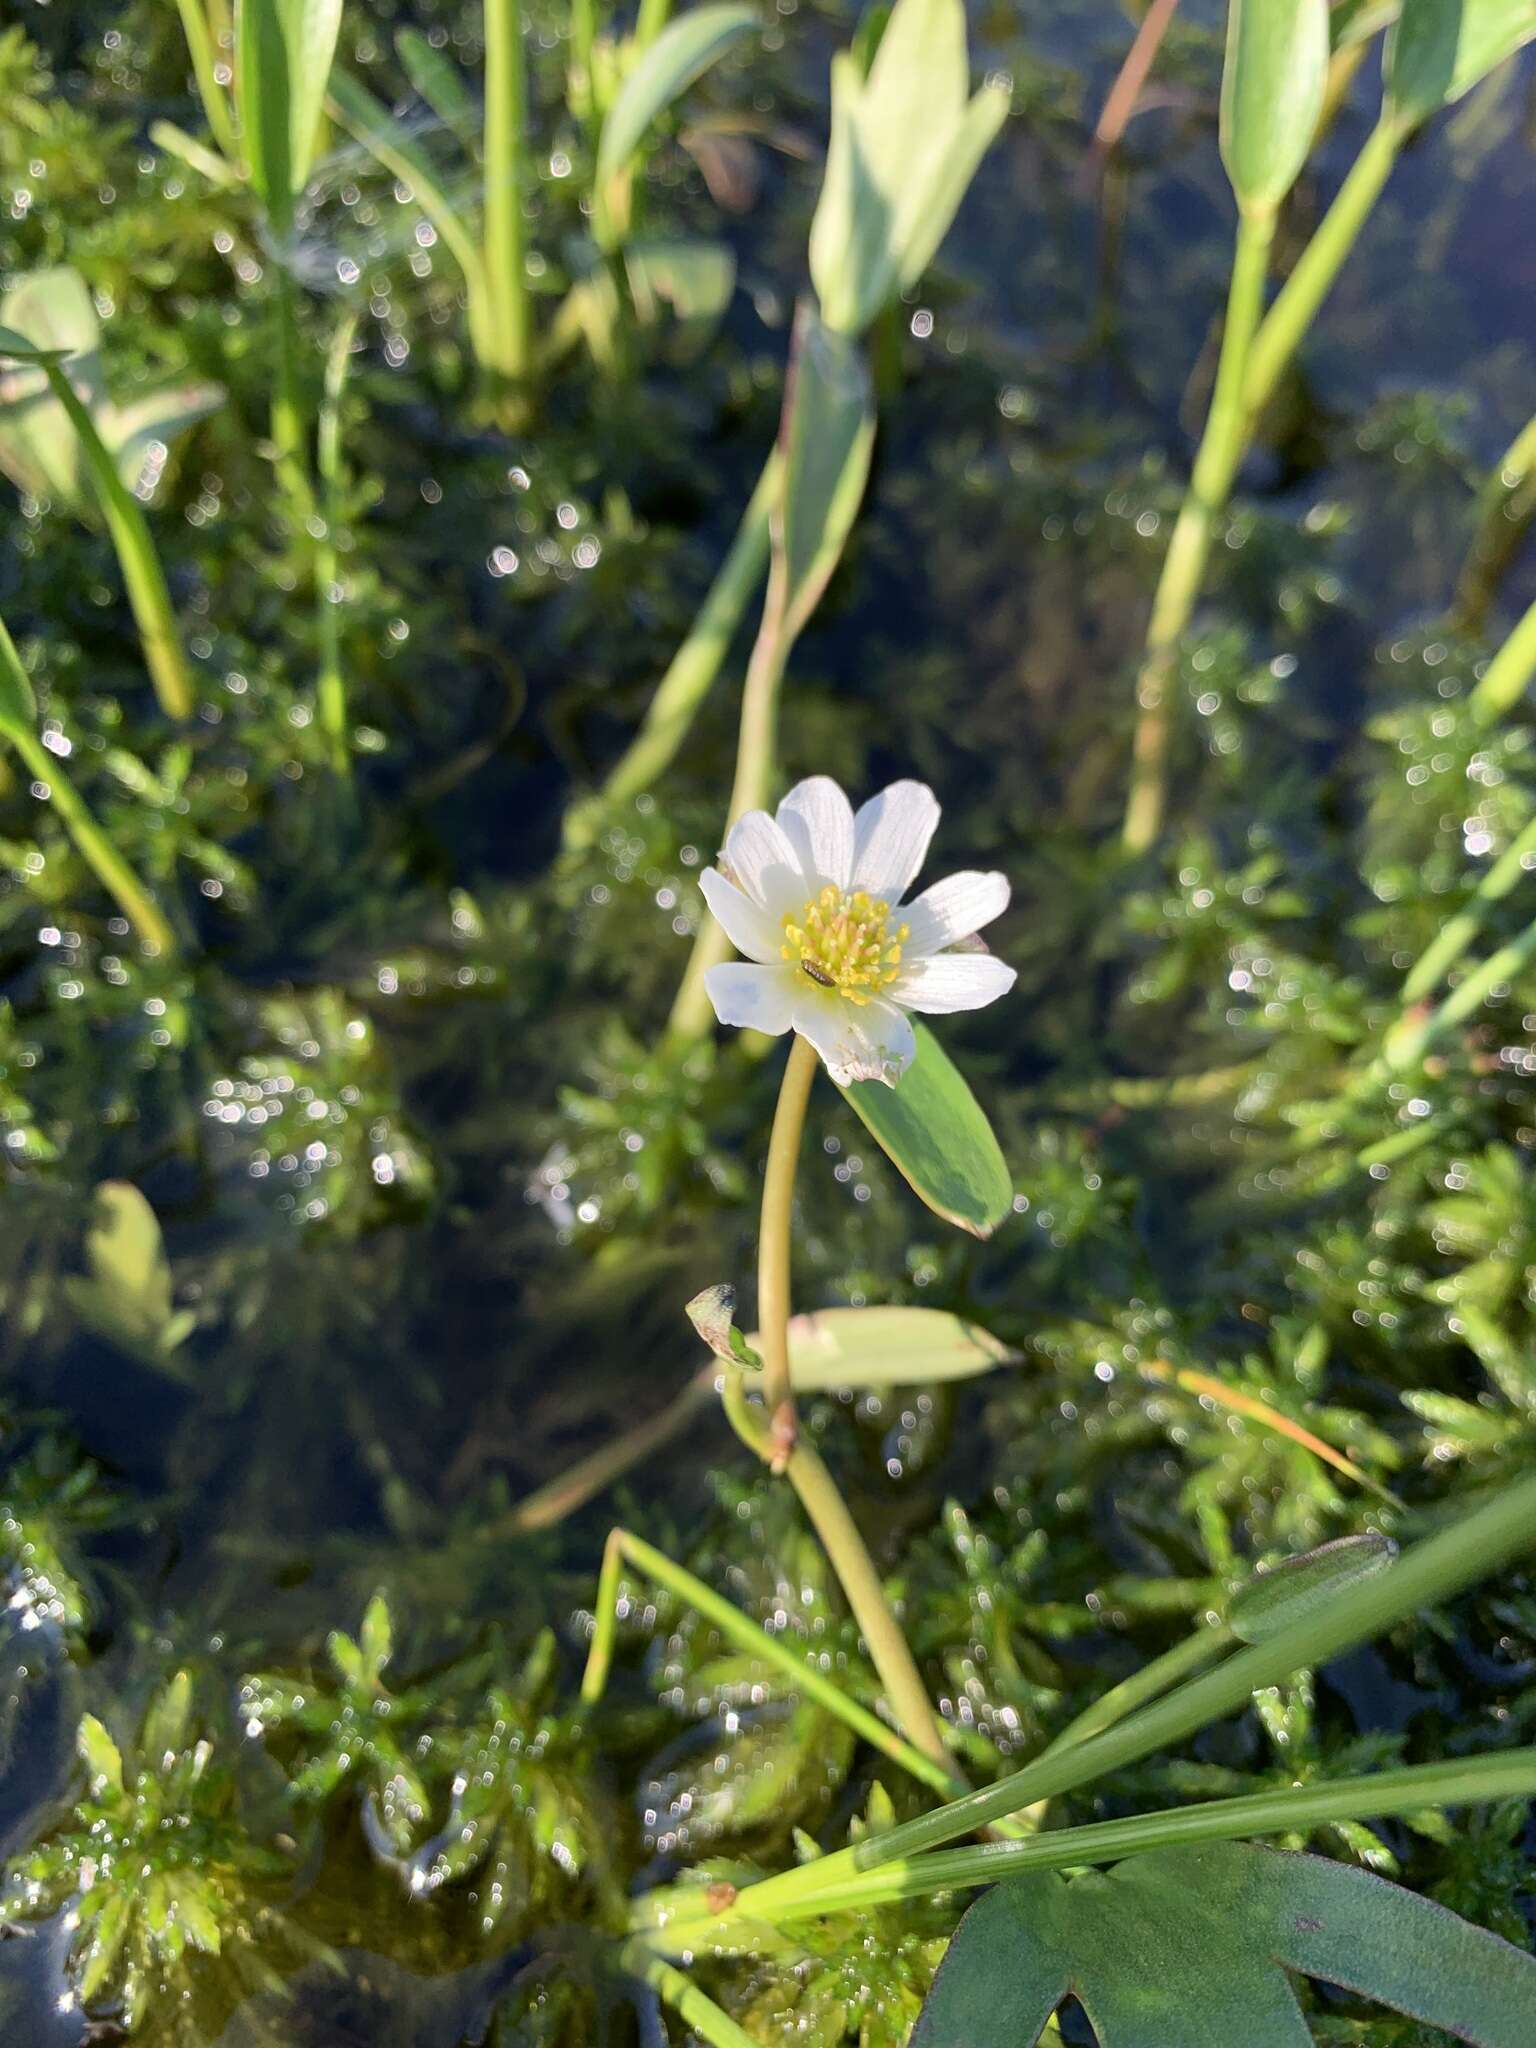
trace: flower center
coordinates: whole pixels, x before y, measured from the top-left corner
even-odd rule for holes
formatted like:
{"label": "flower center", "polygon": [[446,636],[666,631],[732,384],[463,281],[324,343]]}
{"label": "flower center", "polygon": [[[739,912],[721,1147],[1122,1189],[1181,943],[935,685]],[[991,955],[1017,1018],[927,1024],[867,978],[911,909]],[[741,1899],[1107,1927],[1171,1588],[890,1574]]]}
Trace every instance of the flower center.
{"label": "flower center", "polygon": [[873,899],[863,890],[848,895],[829,884],[797,915],[791,914],[784,918],[783,959],[795,962],[813,982],[861,1005],[897,978],[909,925],[890,926],[890,904]]}

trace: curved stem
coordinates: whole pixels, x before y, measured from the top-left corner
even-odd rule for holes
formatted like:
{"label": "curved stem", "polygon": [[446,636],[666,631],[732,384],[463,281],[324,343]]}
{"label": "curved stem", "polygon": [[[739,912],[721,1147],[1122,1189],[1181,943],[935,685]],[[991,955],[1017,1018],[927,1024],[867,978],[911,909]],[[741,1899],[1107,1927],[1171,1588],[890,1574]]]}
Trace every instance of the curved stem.
{"label": "curved stem", "polygon": [[1534,415],[1513,441],[1479,493],[1476,530],[1460,575],[1452,613],[1463,631],[1479,631],[1504,574],[1536,512],[1536,419]]}
{"label": "curved stem", "polygon": [[1159,834],[1165,805],[1172,718],[1172,680],[1177,648],[1198,598],[1210,550],[1214,524],[1226,502],[1247,442],[1245,383],[1249,354],[1259,323],[1275,220],[1274,211],[1249,209],[1240,216],[1216,382],[1202,440],[1164,562],[1154,600],[1136,693],[1138,712],[1123,837],[1124,849],[1135,855],[1147,850]]}

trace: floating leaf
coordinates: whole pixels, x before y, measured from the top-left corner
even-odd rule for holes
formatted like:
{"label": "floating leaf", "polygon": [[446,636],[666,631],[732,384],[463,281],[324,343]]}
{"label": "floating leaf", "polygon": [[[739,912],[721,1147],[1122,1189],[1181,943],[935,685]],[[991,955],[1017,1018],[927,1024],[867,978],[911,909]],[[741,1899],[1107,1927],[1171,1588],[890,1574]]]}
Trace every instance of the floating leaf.
{"label": "floating leaf", "polygon": [[1269,212],[1286,196],[1306,161],[1323,107],[1329,59],[1329,0],[1230,0],[1221,100],[1221,154],[1240,207]]}
{"label": "floating leaf", "polygon": [[1495,67],[1536,36],[1536,0],[1403,0],[1398,20],[1389,37],[1385,61],[1386,106],[1403,127],[1415,127],[1444,105],[1462,97]]}
{"label": "floating leaf", "polygon": [[141,1192],[128,1182],[106,1182],[96,1189],[94,1219],[85,1239],[88,1275],[67,1281],[68,1296],[78,1315],[96,1334],[161,1368],[194,1327],[194,1314],[173,1308],[171,1273],[155,1213]]}
{"label": "floating leaf", "polygon": [[904,1386],[976,1377],[1019,1356],[982,1328],[947,1311],[913,1306],[882,1306],[867,1308],[837,1307],[792,1317],[788,1327],[791,1382],[797,1391]]}
{"label": "floating leaf", "polygon": [[1234,1594],[1228,1606],[1228,1619],[1233,1631],[1246,1643],[1264,1642],[1332,1600],[1347,1587],[1387,1569],[1398,1555],[1398,1545],[1380,1532],[1367,1532],[1337,1539],[1258,1573]]}
{"label": "floating leaf", "polygon": [[1068,1993],[1080,1999],[1102,2048],[1305,2048],[1311,2037],[1286,1970],[1342,1985],[1481,2048],[1529,2048],[1536,2005],[1536,1960],[1498,1937],[1374,1875],[1309,1855],[1287,1854],[1241,1842],[1156,1851],[1070,1880],[1043,1871],[1002,1882],[967,1911],[937,1975],[909,2048],[1029,2048]]}
{"label": "floating leaf", "polygon": [[599,142],[594,179],[605,246],[617,246],[627,226],[628,201],[624,181],[635,153],[652,123],[739,39],[756,26],[757,16],[750,7],[734,4],[714,4],[695,8],[674,19],[646,49],[624,81],[604,121]]}
{"label": "floating leaf", "polygon": [[878,1081],[851,1083],[842,1090],[856,1113],[921,1199],[941,1217],[986,1239],[1011,1209],[1014,1194],[1010,1174],[991,1126],[962,1075],[924,1024],[914,1019],[917,1048],[915,1059],[894,1089]]}

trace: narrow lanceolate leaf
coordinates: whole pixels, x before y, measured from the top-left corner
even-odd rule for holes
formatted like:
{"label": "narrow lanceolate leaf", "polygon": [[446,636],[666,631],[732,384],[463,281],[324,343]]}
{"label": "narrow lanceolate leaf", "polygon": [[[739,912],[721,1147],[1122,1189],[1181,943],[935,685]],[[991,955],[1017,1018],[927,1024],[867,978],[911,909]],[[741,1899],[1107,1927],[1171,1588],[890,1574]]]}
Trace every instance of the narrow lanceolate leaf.
{"label": "narrow lanceolate leaf", "polygon": [[36,704],[30,681],[16,648],[4,623],[0,620],[0,732],[19,730],[31,731],[36,721]]}
{"label": "narrow lanceolate leaf", "polygon": [[1322,109],[1329,59],[1329,0],[1230,0],[1221,103],[1221,147],[1223,160],[1241,209],[1268,213],[1286,196],[1306,161]]}
{"label": "narrow lanceolate leaf", "polygon": [[1529,2048],[1536,2003],[1536,1959],[1424,1899],[1351,1866],[1234,1842],[1157,1851],[1068,1881],[1052,1873],[1034,1873],[1001,1883],[965,1914],[910,2041],[912,2048],[1032,2048],[1053,2008],[1071,1992],[1082,2003],[1102,2048],[1308,2048],[1312,2038],[1287,1971],[1340,1985],[1481,2048]]}
{"label": "narrow lanceolate leaf", "polygon": [[317,145],[321,118],[341,20],[342,0],[236,0],[237,87],[242,136],[251,182],[266,209],[273,230],[281,239],[292,230],[294,199],[309,178]]}
{"label": "narrow lanceolate leaf", "polygon": [[827,327],[809,301],[801,304],[797,316],[781,433],[785,469],[782,501],[771,528],[773,547],[773,587],[769,601],[781,605],[785,631],[793,639],[814,610],[842,554],[862,500],[872,455],[876,418],[872,386],[859,344]]}
{"label": "narrow lanceolate leaf", "polygon": [[456,66],[417,29],[404,29],[396,35],[396,50],[413,88],[451,132],[467,147],[477,135],[479,124],[478,114]]}
{"label": "narrow lanceolate leaf", "polygon": [[1385,62],[1386,110],[1405,129],[1419,125],[1443,105],[1462,97],[1495,67],[1536,36],[1536,0],[1403,0],[1398,21],[1389,37]]}
{"label": "narrow lanceolate leaf", "polygon": [[713,4],[693,9],[674,19],[647,49],[626,78],[604,122],[599,142],[595,180],[600,195],[609,194],[615,180],[622,176],[652,123],[737,41],[757,24],[753,9],[738,4]]}
{"label": "narrow lanceolate leaf", "polygon": [[404,182],[459,266],[474,294],[483,287],[483,264],[470,224],[455,202],[426,153],[369,89],[338,67],[329,83],[329,109],[348,131],[387,170]]}
{"label": "narrow lanceolate leaf", "polygon": [[1350,1586],[1389,1568],[1397,1555],[1397,1544],[1378,1531],[1343,1537],[1256,1574],[1232,1598],[1228,1607],[1228,1623],[1241,1640],[1250,1643],[1268,1641],[1293,1623],[1327,1605]]}
{"label": "narrow lanceolate leaf", "polygon": [[842,1091],[859,1117],[921,1199],[938,1215],[986,1239],[1012,1208],[1013,1190],[1009,1171],[991,1126],[963,1077],[926,1026],[914,1019],[917,1048],[915,1060],[894,1088],[877,1081],[850,1083]]}
{"label": "narrow lanceolate leaf", "polygon": [[797,1392],[904,1386],[975,1377],[1015,1359],[1018,1355],[982,1328],[949,1312],[913,1306],[885,1306],[869,1308],[838,1307],[792,1317],[788,1327],[791,1380]]}

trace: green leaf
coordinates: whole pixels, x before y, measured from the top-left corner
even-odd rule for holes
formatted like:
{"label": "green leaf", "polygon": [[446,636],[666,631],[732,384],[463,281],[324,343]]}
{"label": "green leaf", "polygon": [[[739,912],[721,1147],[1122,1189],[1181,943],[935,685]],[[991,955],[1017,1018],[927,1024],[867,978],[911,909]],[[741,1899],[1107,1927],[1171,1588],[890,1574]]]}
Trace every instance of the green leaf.
{"label": "green leaf", "polygon": [[163,1369],[191,1326],[173,1310],[172,1276],[156,1214],[142,1193],[129,1182],[106,1182],[96,1188],[93,1221],[86,1235],[85,1252],[88,1275],[67,1280],[66,1293],[81,1320],[99,1336]]}
{"label": "green leaf", "polygon": [[923,1023],[914,1019],[917,1047],[915,1060],[894,1088],[877,1081],[851,1083],[842,1090],[856,1113],[918,1195],[937,1214],[985,1240],[1012,1208],[1013,1190],[1010,1174],[991,1126],[961,1074]]}
{"label": "green leaf", "polygon": [[0,620],[0,732],[7,730],[31,731],[36,725],[36,702],[29,677],[7,628]]}
{"label": "green leaf", "polygon": [[0,352],[21,359],[0,374],[0,466],[25,492],[53,499],[80,517],[92,503],[79,438],[64,408],[50,388],[43,361],[68,359],[67,375],[89,413],[98,412],[105,396],[98,318],[84,279],[72,268],[56,267],[29,273],[0,299]]}
{"label": "green leaf", "polygon": [[1536,36],[1536,0],[1403,0],[1398,21],[1388,40],[1385,59],[1386,110],[1402,127],[1411,128],[1426,120],[1442,106],[1461,98],[1495,67]]}
{"label": "green leaf", "polygon": [[762,1359],[735,1324],[736,1290],[728,1283],[720,1283],[702,1290],[686,1304],[686,1312],[697,1333],[716,1356],[751,1370],[762,1370]]}
{"label": "green leaf", "polygon": [[1398,1554],[1397,1544],[1377,1531],[1343,1537],[1257,1573],[1233,1595],[1228,1607],[1228,1622],[1241,1640],[1249,1643],[1264,1642],[1331,1601],[1349,1586],[1387,1570]]}
{"label": "green leaf", "polygon": [[1018,1355],[980,1327],[946,1311],[913,1306],[882,1306],[869,1308],[836,1307],[792,1317],[788,1327],[791,1381],[797,1392],[915,1385],[975,1377],[1016,1359]]}
{"label": "green leaf", "polygon": [[963,0],[896,0],[866,76],[856,56],[843,52],[832,60],[830,139],[823,185],[811,231],[810,268],[823,316],[831,327],[851,337],[863,332],[897,290],[914,286],[944,238],[979,162],[1008,114],[1009,94],[995,85],[968,99],[969,69]]}
{"label": "green leaf", "polygon": [[409,186],[413,196],[459,266],[473,294],[483,289],[483,263],[474,234],[440,179],[432,161],[369,89],[338,68],[330,79],[328,106],[343,126],[388,171]]}
{"label": "green leaf", "polygon": [[785,468],[781,504],[771,524],[773,551],[771,602],[781,605],[786,635],[792,640],[814,610],[842,554],[864,495],[873,447],[877,416],[869,374],[859,344],[827,327],[809,301],[803,301],[797,314],[781,431]]}
{"label": "green leaf", "polygon": [[342,13],[342,0],[236,0],[236,77],[242,136],[251,181],[279,238],[286,238],[293,228],[294,198],[303,189],[312,167]]}
{"label": "green leaf", "polygon": [[175,1674],[153,1701],[146,1716],[140,1743],[141,1759],[147,1768],[158,1771],[167,1759],[179,1752],[185,1745],[192,1707],[192,1681],[189,1673],[184,1670]]}
{"label": "green leaf", "polygon": [[393,1654],[393,1625],[387,1601],[382,1593],[376,1593],[371,1599],[363,1616],[358,1645],[367,1681],[370,1685],[377,1686]]}
{"label": "green leaf", "polygon": [[1269,212],[1286,196],[1306,161],[1322,110],[1329,60],[1329,0],[1230,0],[1221,101],[1221,152],[1240,207]]}
{"label": "green leaf", "polygon": [[478,137],[479,117],[456,66],[417,29],[404,29],[395,36],[395,47],[413,89],[460,142],[468,146]]}
{"label": "green leaf", "polygon": [[95,1716],[87,1714],[81,1720],[77,1737],[77,1748],[88,1772],[93,1796],[99,1798],[106,1789],[121,1792],[124,1788],[122,1756],[107,1729]]}
{"label": "green leaf", "polygon": [[177,439],[224,404],[225,392],[215,383],[185,385],[146,393],[122,406],[109,403],[102,425],[103,436],[113,455],[126,488],[141,498],[151,495],[160,452],[169,450]]}
{"label": "green leaf", "polygon": [[1242,1842],[1162,1850],[1072,1880],[1037,1872],[1000,1883],[964,1915],[911,2039],[910,2048],[1031,2048],[1052,2011],[1070,1991],[1080,2000],[1104,2048],[1307,2048],[1311,2038],[1286,1970],[1341,1985],[1482,2048],[1529,2048],[1536,1997],[1536,1960],[1499,1938],[1372,1874],[1313,1856],[1285,1854]]}
{"label": "green leaf", "polygon": [[722,242],[674,237],[627,241],[624,250],[625,270],[637,314],[644,323],[655,323],[662,305],[667,306],[695,343],[705,339],[727,309],[734,289],[737,266],[733,252]]}
{"label": "green leaf", "polygon": [[607,218],[611,229],[606,246],[615,246],[627,224],[627,201],[619,186],[651,124],[738,40],[757,25],[757,13],[747,5],[712,4],[693,9],[674,19],[646,49],[625,79],[605,119],[599,141],[594,181],[601,219]]}

